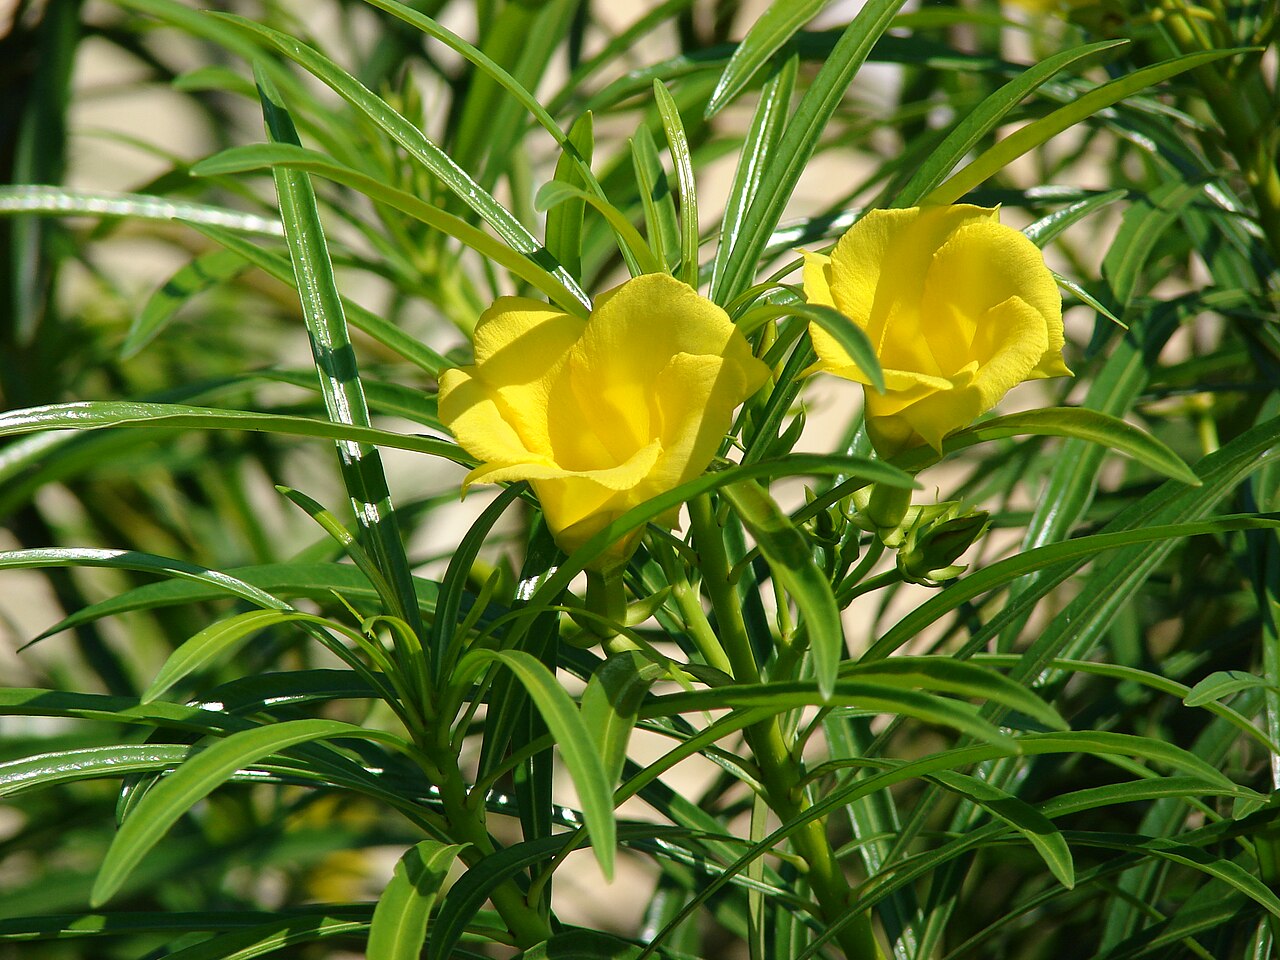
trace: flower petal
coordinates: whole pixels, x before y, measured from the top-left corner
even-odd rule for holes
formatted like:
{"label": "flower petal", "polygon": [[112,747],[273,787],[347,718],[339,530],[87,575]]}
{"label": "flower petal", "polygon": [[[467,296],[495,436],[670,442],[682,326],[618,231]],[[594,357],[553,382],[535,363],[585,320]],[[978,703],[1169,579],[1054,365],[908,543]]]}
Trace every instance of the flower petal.
{"label": "flower petal", "polygon": [[528,298],[503,297],[481,316],[475,331],[475,365],[448,372],[441,378],[440,415],[464,448],[483,461],[510,462],[530,459],[550,461],[552,448],[547,422],[548,399],[567,361],[570,350],[581,334],[586,322]]}

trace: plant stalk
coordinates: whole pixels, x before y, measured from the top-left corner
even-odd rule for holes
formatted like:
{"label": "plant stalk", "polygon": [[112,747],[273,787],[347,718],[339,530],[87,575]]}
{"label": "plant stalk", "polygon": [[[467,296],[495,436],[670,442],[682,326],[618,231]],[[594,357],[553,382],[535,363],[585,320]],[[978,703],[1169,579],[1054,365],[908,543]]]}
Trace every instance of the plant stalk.
{"label": "plant stalk", "polygon": [[[717,619],[720,641],[732,667],[735,679],[744,683],[759,683],[760,673],[729,574],[730,568],[722,534],[709,497],[703,495],[688,504],[704,585]],[[786,745],[776,716],[748,727],[744,733],[758,763],[769,806],[785,824],[800,818],[811,806],[801,784],[803,770]],[[823,820],[810,821],[791,837],[795,849],[808,865],[807,879],[820,908],[822,919],[830,925],[845,916],[853,893],[827,837]],[[883,960],[884,956],[875,937],[869,913],[865,913],[838,931],[836,938],[848,960]]]}

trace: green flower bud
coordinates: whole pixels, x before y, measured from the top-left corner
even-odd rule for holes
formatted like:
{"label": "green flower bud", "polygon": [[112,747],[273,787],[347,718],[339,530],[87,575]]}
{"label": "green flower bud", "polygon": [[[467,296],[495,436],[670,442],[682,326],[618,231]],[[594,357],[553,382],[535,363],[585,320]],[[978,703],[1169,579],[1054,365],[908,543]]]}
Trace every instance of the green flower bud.
{"label": "green flower bud", "polygon": [[987,531],[991,516],[985,511],[971,511],[956,503],[945,503],[932,508],[923,508],[913,523],[907,530],[897,556],[897,568],[905,581],[934,586],[955,578],[966,569],[966,565],[956,565],[955,561]]}

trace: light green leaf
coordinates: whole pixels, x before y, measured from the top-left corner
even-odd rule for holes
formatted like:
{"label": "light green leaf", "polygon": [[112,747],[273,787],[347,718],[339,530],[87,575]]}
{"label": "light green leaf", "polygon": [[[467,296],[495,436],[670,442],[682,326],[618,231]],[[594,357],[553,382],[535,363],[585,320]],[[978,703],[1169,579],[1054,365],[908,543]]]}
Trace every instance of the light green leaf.
{"label": "light green leaf", "polygon": [[705,109],[704,116],[709,119],[718,113],[742,91],[760,68],[806,23],[825,7],[829,0],[775,0],[754,22],[728,62]]}
{"label": "light green leaf", "polygon": [[1240,54],[1242,50],[1226,49],[1193,54],[1168,60],[1130,73],[1087,92],[1047,116],[1031,122],[989,148],[951,177],[922,198],[922,203],[944,205],[955,202],[1018,158],[1051,138],[1099,112],[1153,85],[1202,65]]}
{"label": "light green leaf", "polygon": [[400,743],[399,737],[339,721],[305,719],[282,722],[233,734],[199,752],[145,794],[114,837],[100,867],[90,899],[95,908],[109,900],[119,889],[133,869],[191,807],[218,787],[242,767],[299,744],[317,740],[350,737]]}
{"label": "light green leaf", "polygon": [[195,164],[191,171],[194,176],[211,176],[259,170],[290,169],[314,174],[355,189],[377,202],[385,204],[450,236],[529,283],[567,312],[582,314],[583,306],[579,299],[556,277],[540,266],[535,259],[516,251],[463,220],[421,199],[359,171],[295,144],[274,143],[231,148]]}
{"label": "light green leaf", "polygon": [[594,671],[581,698],[581,714],[586,729],[595,742],[597,752],[601,759],[606,781],[611,787],[618,782],[624,766],[629,740],[637,718],[640,705],[653,683],[664,675],[665,670],[636,651],[625,651],[609,658]]}
{"label": "light green leaf", "polygon": [[[1193,487],[1201,486],[1200,478],[1167,446],[1150,434],[1108,414],[1084,408],[1052,407],[1006,415],[983,421],[949,436],[943,442],[944,454],[981,442],[1007,437],[1030,435],[1058,436],[1085,440],[1117,451],[1170,478]],[[918,470],[938,459],[935,453],[925,448],[910,451],[893,460],[908,470]]]}
{"label": "light green leaf", "polygon": [[253,21],[225,13],[209,13],[214,17],[236,26],[285,55],[330,87],[394,139],[493,228],[514,250],[532,258],[550,272],[589,309],[590,300],[564,268],[554,262],[546,250],[509,210],[503,207],[467,173],[414,125],[331,60],[295,38]]}
{"label": "light green leaf", "polygon": [[155,428],[189,427],[196,429],[228,429],[361,442],[431,454],[469,466],[475,465],[462,449],[447,441],[415,435],[403,435],[368,427],[334,423],[301,417],[170,404],[127,401],[88,401],[39,406],[0,413],[0,436],[61,429],[88,430],[110,427]]}
{"label": "light green leaf", "polygon": [[875,44],[890,26],[893,17],[906,0],[867,0],[837,41],[813,82],[802,98],[778,145],[774,162],[764,171],[755,199],[743,220],[739,236],[725,265],[719,303],[730,302],[750,285],[759,266],[759,260],[790,199],[802,173],[816,149],[828,121],[845,96],[848,86]]}
{"label": "light green leaf", "polygon": [[824,697],[833,692],[840,661],[845,657],[845,640],[838,607],[829,582],[815,564],[809,542],[764,490],[754,480],[727,486],[720,492],[732,506],[759,547],[777,582],[796,603],[803,619],[819,690]]}
{"label": "light green leaf", "polygon": [[1239,691],[1252,688],[1262,687],[1274,692],[1280,692],[1280,688],[1263,677],[1237,670],[1217,671],[1194,685],[1182,700],[1186,706],[1193,707],[1221,700]]}
{"label": "light green leaf", "polygon": [[530,654],[519,650],[490,650],[478,649],[471,652],[460,662],[456,672],[458,677],[472,676],[488,662],[496,662],[512,670],[525,687],[556,742],[580,799],[586,828],[592,839],[592,848],[605,878],[612,878],[616,849],[616,828],[611,787],[605,776],[603,765],[576,705],[546,666]]}
{"label": "light green leaf", "polygon": [[1075,871],[1071,851],[1062,834],[1045,815],[1026,802],[977,778],[949,771],[940,771],[930,777],[949,790],[964,796],[1007,823],[1021,834],[1042,858],[1052,874],[1067,890],[1075,886]]}
{"label": "light green leaf", "polygon": [[391,879],[381,895],[374,911],[367,947],[367,960],[418,960],[424,945],[430,913],[451,866],[465,845],[447,845],[427,839],[410,848],[397,863]]}
{"label": "light green leaf", "polygon": [[656,105],[666,134],[669,152],[673,160],[679,192],[679,209],[681,229],[681,257],[678,278],[697,290],[699,277],[699,226],[696,184],[688,140],[677,105],[661,81],[655,79],[653,88]]}
{"label": "light green leaf", "polygon": [[141,698],[144,704],[157,699],[185,677],[230,654],[252,634],[281,623],[299,620],[323,623],[323,618],[286,610],[252,610],[213,624],[189,638],[171,654]]}

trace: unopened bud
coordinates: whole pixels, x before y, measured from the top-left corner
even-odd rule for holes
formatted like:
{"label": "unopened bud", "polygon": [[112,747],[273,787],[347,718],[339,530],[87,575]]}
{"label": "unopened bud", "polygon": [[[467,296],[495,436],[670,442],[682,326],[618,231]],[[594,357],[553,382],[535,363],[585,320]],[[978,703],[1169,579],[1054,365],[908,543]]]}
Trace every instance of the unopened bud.
{"label": "unopened bud", "polygon": [[938,585],[958,576],[967,567],[954,562],[979,539],[989,527],[990,515],[985,511],[969,511],[957,502],[922,510],[916,520],[907,530],[897,556],[897,568],[905,581],[927,585]]}

